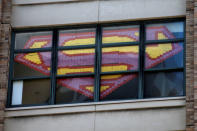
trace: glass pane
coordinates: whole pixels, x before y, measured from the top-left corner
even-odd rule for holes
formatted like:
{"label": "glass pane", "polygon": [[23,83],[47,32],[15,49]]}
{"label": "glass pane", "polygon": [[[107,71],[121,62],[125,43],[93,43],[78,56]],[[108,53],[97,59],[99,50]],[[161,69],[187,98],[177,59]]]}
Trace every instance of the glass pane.
{"label": "glass pane", "polygon": [[94,65],[95,49],[81,49],[79,50],[69,50],[59,51],[58,54],[58,69],[57,74],[60,75],[72,74],[87,73],[93,73],[94,71]]}
{"label": "glass pane", "polygon": [[15,78],[18,77],[36,76],[42,76],[44,75],[49,76],[50,74],[51,56],[51,52],[36,52],[34,53],[25,53],[15,54],[14,61],[14,69],[13,74]]}
{"label": "glass pane", "polygon": [[173,23],[157,24],[151,24],[146,26],[146,39],[149,40],[162,40],[166,39],[183,38],[184,36],[184,22],[173,22]]}
{"label": "glass pane", "polygon": [[32,80],[14,81],[13,84],[12,103],[12,105],[19,105],[24,104],[22,105],[31,104],[47,104],[49,100],[50,96],[50,80],[48,79],[40,79],[38,80]]}
{"label": "glass pane", "polygon": [[35,32],[33,33],[17,33],[15,39],[15,49],[27,49],[42,48],[51,47],[52,43],[52,32]]}
{"label": "glass pane", "polygon": [[107,27],[103,29],[103,32],[102,37],[103,35],[102,42],[103,44],[112,43],[130,42],[134,42],[139,41],[139,26],[120,26],[118,27]]}
{"label": "glass pane", "polygon": [[121,47],[113,47],[103,48],[102,51],[102,69],[101,67],[102,72],[120,71],[135,70],[139,69],[138,68],[139,46],[125,46]]}
{"label": "glass pane", "polygon": [[93,101],[94,87],[94,78],[92,77],[82,77],[78,78],[74,78],[60,79],[57,80],[56,97],[56,103],[63,103],[80,102]]}
{"label": "glass pane", "polygon": [[57,45],[62,46],[73,46],[84,45],[88,45],[95,44],[95,35],[96,29],[92,29],[92,28],[90,29],[77,29],[73,30],[75,29],[69,30],[63,30],[59,32],[59,44]]}
{"label": "glass pane", "polygon": [[158,97],[167,97],[178,96],[182,96],[183,94],[183,88],[184,90],[183,83],[184,79],[183,78],[183,72],[161,72],[157,73],[145,73],[145,87],[144,96],[145,98]]}
{"label": "glass pane", "polygon": [[183,47],[183,43],[175,43],[173,44],[170,43],[166,44],[156,44],[148,45],[146,46],[146,50],[145,65],[146,69],[153,68],[174,68],[183,67],[183,52],[184,54]]}
{"label": "glass pane", "polygon": [[101,80],[100,95],[100,99],[103,100],[110,100],[127,99],[134,99],[138,97],[138,75],[136,74],[128,75],[122,74],[118,74],[116,75],[105,75],[101,76]]}

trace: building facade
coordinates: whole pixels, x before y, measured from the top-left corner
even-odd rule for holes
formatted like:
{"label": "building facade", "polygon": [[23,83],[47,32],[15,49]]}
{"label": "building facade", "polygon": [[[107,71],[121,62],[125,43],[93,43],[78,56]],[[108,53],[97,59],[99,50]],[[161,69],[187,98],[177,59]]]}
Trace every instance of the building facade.
{"label": "building facade", "polygon": [[[0,131],[6,131],[61,130],[75,131],[79,130],[94,131],[116,130],[163,131],[193,131],[197,130],[196,121],[196,81],[196,40],[195,36],[196,32],[196,1],[192,0],[125,0],[15,0],[1,0],[0,3],[0,105]],[[88,83],[85,75],[81,78],[74,69],[59,70],[62,66],[55,60],[58,59],[64,61],[64,53],[76,55],[78,53],[83,56],[87,51],[90,56],[82,60],[90,62],[82,70],[80,66],[80,72],[88,70],[88,76],[94,77]],[[114,59],[114,57],[107,56],[109,52],[127,52],[127,50],[131,50],[129,53],[133,54],[137,52],[137,56],[133,55],[129,70],[124,71],[123,66],[118,65],[119,72],[114,74],[116,63],[131,55],[128,54],[123,57],[118,59],[120,53],[115,58],[119,61],[108,68],[107,62],[104,68],[101,58],[104,60],[104,56]],[[131,79],[130,85],[139,87],[140,88],[130,90],[121,86],[123,77],[114,81],[111,79],[122,73],[134,73],[129,76],[124,75],[124,81]],[[68,42],[78,47],[67,48],[61,46],[58,41],[65,41],[71,35],[76,37]],[[147,71],[166,71],[167,73],[158,77],[147,75]],[[24,65],[37,71],[43,75],[49,73],[48,75],[42,77],[34,76],[32,72],[28,72]],[[45,63],[46,71],[43,67],[40,61],[33,59],[38,56],[30,53],[39,53]],[[34,49],[35,46],[42,45],[43,40],[51,41],[46,45],[46,49]],[[85,82],[90,84],[83,90],[78,90],[76,85]],[[143,62],[148,49],[150,48],[150,63]],[[164,53],[157,55],[157,49],[153,50],[155,45],[151,44],[162,44],[160,51]],[[61,91],[68,92],[62,89],[65,85],[74,92],[61,95]],[[103,79],[109,79],[110,75],[109,88],[106,85],[102,86]],[[175,56],[177,66],[174,66],[172,59],[166,62],[166,59]],[[164,62],[166,67],[160,65],[162,70],[153,68]],[[96,63],[95,66],[90,65],[93,53],[95,57],[92,61]],[[96,42],[94,46],[85,44],[89,42],[91,45],[91,40]],[[125,30],[130,31],[131,36],[125,35]],[[54,62],[50,65],[46,67],[48,60]],[[42,88],[49,83],[52,88]],[[45,82],[36,81],[37,79],[47,79]],[[149,87],[154,87],[158,85],[159,91]],[[99,43],[109,43],[100,47]],[[16,61],[24,64],[16,66]],[[77,49],[84,49],[85,51],[77,52]],[[18,87],[23,87],[23,91],[19,91]],[[35,90],[35,97],[30,95]],[[116,43],[126,44],[122,47]],[[161,79],[165,79],[170,78],[163,83]],[[152,38],[153,35],[149,32],[152,32],[157,39]],[[65,74],[69,71],[68,76],[60,76]],[[47,52],[52,54],[50,59]],[[91,74],[92,66],[95,70]],[[180,72],[174,76],[173,72]],[[137,78],[137,85],[133,80]],[[122,33],[123,34],[120,38],[116,38]],[[120,86],[111,86],[114,83]],[[155,77],[159,82],[153,81]],[[150,43],[149,47],[143,46]],[[63,63],[63,68],[68,67]],[[23,42],[25,38],[29,42]],[[91,87],[91,81],[95,87]],[[128,90],[135,93],[127,93]],[[77,44],[79,40],[82,45]],[[150,83],[157,83],[149,86]],[[71,63],[75,63],[72,58]],[[71,80],[74,84],[69,84]],[[47,98],[47,103],[43,103]],[[106,98],[106,102],[101,100]],[[119,49],[114,48],[118,45]],[[24,56],[25,52],[29,55]],[[173,45],[171,49],[169,44]],[[157,56],[163,56],[158,59]],[[153,33],[157,32],[157,36]],[[59,82],[56,86],[56,81]],[[22,42],[22,49],[20,46]]]}

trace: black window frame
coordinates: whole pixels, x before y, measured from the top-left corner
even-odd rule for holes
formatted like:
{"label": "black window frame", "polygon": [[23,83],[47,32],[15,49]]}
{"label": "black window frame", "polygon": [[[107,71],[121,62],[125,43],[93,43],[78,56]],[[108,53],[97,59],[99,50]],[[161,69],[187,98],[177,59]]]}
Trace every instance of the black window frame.
{"label": "black window frame", "polygon": [[[138,73],[139,82],[138,91],[138,99],[144,99],[144,76],[145,72],[175,72],[180,71],[184,73],[183,79],[184,77],[183,85],[184,89],[183,90],[183,94],[185,95],[185,55],[185,50],[186,45],[185,40],[185,17],[179,18],[158,19],[150,20],[131,21],[123,22],[115,22],[109,23],[93,24],[75,25],[55,27],[33,28],[29,29],[25,28],[21,29],[12,29],[11,39],[9,71],[8,88],[7,107],[23,107],[30,106],[51,105],[55,105],[56,80],[59,78],[80,77],[93,76],[95,81],[94,84],[94,102],[99,102],[100,92],[100,81],[101,75],[122,74],[127,74]],[[174,43],[176,42],[183,42],[183,61],[184,67],[180,68],[176,68],[154,69],[145,69],[144,65],[145,59],[144,61],[145,55],[145,45],[152,44],[157,44]],[[13,86],[12,88],[13,81],[20,80],[46,79],[50,79],[51,84],[50,91],[50,98],[49,102],[44,104],[22,105],[12,105],[12,92]],[[139,59],[138,70],[128,71],[105,72],[101,72],[102,47],[108,47],[127,46],[130,45],[139,45]],[[95,48],[95,56],[94,73],[75,74],[63,75],[57,75],[56,70],[57,72],[57,54],[59,50],[87,49],[90,48]],[[14,54],[21,53],[43,52],[50,51],[51,53],[51,69],[50,76],[25,77],[21,78],[13,78],[13,70]],[[109,27],[124,26],[126,25],[139,25],[139,32],[140,36],[139,41],[136,42],[120,43],[102,44],[102,27]],[[163,40],[150,40],[146,41],[146,31],[145,29],[147,24],[169,23],[172,22],[184,22],[184,38],[179,38]],[[87,29],[90,28],[96,28],[95,45],[84,45],[76,46],[62,47],[58,47],[58,35],[60,30],[79,29]],[[52,31],[52,47],[47,48],[33,49],[14,49],[15,45],[15,34],[19,33],[38,32],[42,31]],[[62,103],[65,104],[70,104],[68,103]]]}

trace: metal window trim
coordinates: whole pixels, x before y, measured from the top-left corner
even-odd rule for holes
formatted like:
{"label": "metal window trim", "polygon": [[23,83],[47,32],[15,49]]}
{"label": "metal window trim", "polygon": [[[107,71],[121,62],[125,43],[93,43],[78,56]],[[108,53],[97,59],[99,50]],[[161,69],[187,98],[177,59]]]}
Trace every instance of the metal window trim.
{"label": "metal window trim", "polygon": [[[52,27],[35,28],[29,29],[26,28],[22,29],[12,29],[12,35],[10,53],[9,71],[8,90],[8,94],[7,107],[15,107],[11,105],[12,93],[12,82],[16,80],[25,80],[38,79],[42,79],[51,78],[51,84],[50,101],[48,104],[55,105],[55,95],[56,79],[61,78],[78,77],[93,76],[95,77],[94,98],[94,102],[99,102],[100,84],[100,79],[101,75],[124,74],[139,73],[139,84],[138,99],[142,99],[144,90],[144,72],[175,71],[182,71],[184,74],[184,80],[183,84],[186,89],[186,82],[185,77],[186,73],[185,68],[186,66],[185,61],[185,51],[186,53],[185,46],[185,18],[169,18],[171,19],[146,20],[142,21],[142,20],[138,21],[124,22],[117,22],[97,24],[77,25],[68,26]],[[179,42],[183,42],[184,46],[184,53],[183,57],[184,63],[184,68],[155,69],[148,70],[144,68],[145,45],[152,44],[163,44],[172,42],[174,43]],[[93,73],[76,74],[62,75],[57,75],[57,54],[59,50],[85,49],[89,48],[95,48],[95,66],[94,64],[95,72]],[[41,52],[45,52],[47,51],[51,51],[52,60],[51,69],[52,67],[50,76],[44,76],[20,78],[13,78],[12,73],[13,75],[13,70],[14,54],[20,53]],[[138,70],[132,71],[128,71],[106,72],[101,72],[101,64],[102,54],[101,49],[105,47],[133,46],[138,44],[140,53],[139,54],[139,59]],[[184,22],[184,38],[180,38],[165,40],[160,40],[146,41],[146,29],[146,24],[168,23],[172,22]],[[140,38],[139,42],[117,43],[113,43],[102,45],[102,28],[105,27],[128,26],[126,25],[134,25],[139,26]],[[15,39],[15,34],[17,33],[40,32],[43,31],[49,31],[53,32],[52,43],[52,48],[34,49],[14,49]],[[89,28],[95,28],[96,32],[95,41],[96,39],[95,45],[69,46],[71,47],[58,47],[58,38],[60,30],[81,29],[86,29]],[[25,105],[16,105],[20,107]],[[185,94],[185,89],[184,90],[184,96]],[[29,106],[28,104],[24,106]]]}
{"label": "metal window trim", "polygon": [[20,53],[28,53],[41,52],[48,52],[52,50],[52,48],[48,47],[50,48],[42,48],[28,49],[15,49],[14,52],[15,54]]}

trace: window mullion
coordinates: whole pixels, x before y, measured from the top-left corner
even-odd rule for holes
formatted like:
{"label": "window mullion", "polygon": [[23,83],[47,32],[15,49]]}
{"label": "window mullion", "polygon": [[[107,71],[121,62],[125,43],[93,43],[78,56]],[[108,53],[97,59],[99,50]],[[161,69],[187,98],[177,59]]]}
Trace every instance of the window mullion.
{"label": "window mullion", "polygon": [[12,83],[13,79],[12,81],[13,77],[13,70],[14,58],[14,54],[15,40],[15,34],[16,33],[12,32],[11,39],[11,43],[10,54],[9,73],[8,89],[7,102],[8,100],[7,104],[7,107],[10,107],[12,102],[12,89],[13,89],[12,85],[13,81]]}
{"label": "window mullion", "polygon": [[146,37],[145,32],[145,26],[143,22],[140,24],[140,43],[139,47],[140,45],[139,52],[139,56],[140,54],[139,59],[139,82],[138,97],[140,99],[144,98],[143,97],[144,91],[143,93],[144,89],[144,62],[145,50],[144,46],[145,40],[145,35]]}
{"label": "window mullion", "polygon": [[57,52],[58,34],[58,30],[56,29],[54,30],[53,31],[52,46],[52,51],[51,56],[52,54],[51,72],[50,76],[51,80],[51,84],[50,99],[49,104],[55,104],[55,93],[56,89],[55,91],[56,87],[56,72],[57,68],[56,70],[57,66],[57,54],[58,50]]}
{"label": "window mullion", "polygon": [[184,89],[183,90],[183,95],[186,96],[186,22],[184,19],[184,41],[183,45],[184,51],[183,55],[184,69],[184,78],[183,76],[184,80],[183,83],[184,87],[183,85]]}
{"label": "window mullion", "polygon": [[168,39],[164,40],[166,39],[162,40],[149,40],[145,42],[146,45],[157,44],[162,44],[171,43],[175,43],[184,42],[184,39],[182,38],[176,38],[174,39]]}
{"label": "window mullion", "polygon": [[29,53],[42,52],[51,51],[51,47],[46,47],[48,48],[42,48],[28,49],[20,49],[14,50],[14,53]]}
{"label": "window mullion", "polygon": [[101,69],[101,62],[102,56],[101,52],[102,53],[101,49],[102,41],[102,30],[100,25],[97,26],[96,35],[96,41],[95,56],[95,76],[94,80],[95,79],[94,94],[94,100],[95,102],[99,101],[100,91],[100,81],[101,75],[100,77]]}

